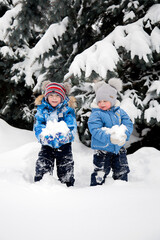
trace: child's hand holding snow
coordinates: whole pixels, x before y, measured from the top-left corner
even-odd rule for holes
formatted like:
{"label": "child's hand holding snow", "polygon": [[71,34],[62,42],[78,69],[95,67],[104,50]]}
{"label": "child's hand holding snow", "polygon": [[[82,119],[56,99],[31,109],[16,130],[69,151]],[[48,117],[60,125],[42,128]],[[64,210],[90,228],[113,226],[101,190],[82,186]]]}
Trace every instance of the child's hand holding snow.
{"label": "child's hand holding snow", "polygon": [[125,131],[127,130],[126,126],[122,124],[123,125],[117,126],[119,125],[116,125],[111,128],[103,128],[107,134],[110,134],[110,139],[112,144],[116,144],[120,146],[123,146],[125,144],[127,136],[126,137]]}
{"label": "child's hand holding snow", "polygon": [[56,120],[53,121],[49,120],[46,125],[46,128],[43,129],[41,135],[41,139],[43,142],[48,141],[46,142],[51,143],[53,142],[54,144],[54,139],[56,139],[56,141],[63,142],[65,141],[68,134],[70,130],[69,129],[67,125],[64,121],[57,122]]}
{"label": "child's hand holding snow", "polygon": [[51,135],[46,135],[40,134],[40,142],[43,144],[51,144],[51,143],[53,140],[53,136]]}
{"label": "child's hand holding snow", "polygon": [[59,142],[60,143],[64,144],[69,142],[69,134],[65,135],[62,134],[62,133],[58,133],[57,132],[56,137]]}

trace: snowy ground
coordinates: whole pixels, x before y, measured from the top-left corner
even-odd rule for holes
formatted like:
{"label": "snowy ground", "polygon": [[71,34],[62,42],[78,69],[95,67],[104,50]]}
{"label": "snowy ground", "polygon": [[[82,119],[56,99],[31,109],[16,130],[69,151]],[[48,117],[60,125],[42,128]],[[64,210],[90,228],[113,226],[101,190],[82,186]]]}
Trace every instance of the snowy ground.
{"label": "snowy ground", "polygon": [[35,163],[40,146],[37,142],[32,132],[17,129],[10,126],[0,119],[0,230],[0,240],[86,240],[160,240],[160,151],[153,148],[142,148],[133,154],[128,156],[131,172],[129,176],[129,182],[115,181],[109,176],[104,186],[89,187],[90,177],[92,170],[92,150],[81,144],[77,138],[73,144],[73,148],[75,164],[75,175],[76,181],[74,187],[68,188],[57,181],[56,174],[53,177],[48,175],[40,182],[36,183],[33,182],[34,170]]}

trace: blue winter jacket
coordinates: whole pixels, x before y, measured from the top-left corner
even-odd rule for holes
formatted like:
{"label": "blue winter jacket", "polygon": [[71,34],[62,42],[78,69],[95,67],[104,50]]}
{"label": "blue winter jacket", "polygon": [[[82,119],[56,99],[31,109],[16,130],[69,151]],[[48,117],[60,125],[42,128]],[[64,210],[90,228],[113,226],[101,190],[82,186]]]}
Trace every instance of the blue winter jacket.
{"label": "blue winter jacket", "polygon": [[[46,145],[50,146],[54,148],[58,148],[62,146],[62,145],[73,141],[76,133],[77,127],[76,118],[75,114],[74,109],[68,106],[68,102],[69,100],[67,96],[66,98],[62,103],[58,104],[55,108],[51,106],[48,102],[45,101],[45,98],[42,99],[42,101],[41,105],[38,105],[37,110],[37,112],[35,116],[35,121],[34,128],[35,134],[38,140],[42,145]],[[50,121],[48,120],[53,120],[51,121],[57,120],[57,122],[64,121],[67,125],[70,130],[66,137],[61,134],[63,133],[57,133],[54,139],[51,135],[43,137],[42,137],[41,133],[43,128],[46,128],[47,121]]]}
{"label": "blue winter jacket", "polygon": [[110,134],[108,134],[101,128],[105,127],[107,128],[111,128],[115,125],[119,125],[119,127],[122,123],[124,125],[128,128],[127,129],[125,133],[127,135],[127,139],[125,140],[129,140],[129,138],[133,130],[133,124],[126,112],[123,110],[118,106],[114,106],[109,110],[105,111],[98,108],[92,108],[92,112],[89,118],[88,123],[89,129],[92,135],[91,141],[91,145],[92,149],[103,150],[117,154],[122,146],[112,144],[110,140]]}

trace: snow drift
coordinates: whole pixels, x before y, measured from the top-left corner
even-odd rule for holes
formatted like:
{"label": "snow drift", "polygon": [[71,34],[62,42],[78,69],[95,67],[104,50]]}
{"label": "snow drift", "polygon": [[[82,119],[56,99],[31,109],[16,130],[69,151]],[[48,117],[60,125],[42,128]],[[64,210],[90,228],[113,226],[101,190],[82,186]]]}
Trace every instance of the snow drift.
{"label": "snow drift", "polygon": [[55,240],[90,239],[95,240],[99,239],[104,240],[108,239],[111,240],[160,240],[160,230],[159,226],[160,218],[160,176],[159,172],[160,166],[160,151],[153,148],[142,148],[133,154],[128,156],[129,165],[131,170],[128,183],[121,181],[115,181],[109,176],[103,186],[89,187],[90,179],[90,175],[93,169],[92,162],[92,150],[79,143],[78,136],[73,144],[73,150],[75,165],[75,177],[76,181],[74,187],[68,188],[64,185],[58,182],[55,168],[54,176],[46,175],[41,182],[33,183],[35,162],[41,145],[35,140],[33,132],[21,130],[13,128],[1,120],[0,125],[0,214],[0,224],[1,228],[0,235],[0,240],[32,240],[39,239]]}

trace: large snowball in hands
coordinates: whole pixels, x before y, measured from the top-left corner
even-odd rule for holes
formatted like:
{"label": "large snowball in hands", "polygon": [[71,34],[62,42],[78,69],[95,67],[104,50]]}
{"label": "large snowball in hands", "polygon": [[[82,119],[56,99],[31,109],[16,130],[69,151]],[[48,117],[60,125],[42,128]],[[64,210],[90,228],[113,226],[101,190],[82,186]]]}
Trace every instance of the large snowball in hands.
{"label": "large snowball in hands", "polygon": [[46,125],[46,128],[43,129],[41,135],[44,136],[49,136],[51,135],[54,139],[57,133],[61,133],[64,137],[65,136],[68,134],[69,130],[68,126],[67,125],[64,121],[57,122],[57,120],[52,121],[50,120],[49,120]]}
{"label": "large snowball in hands", "polygon": [[112,128],[108,128],[104,127],[101,129],[106,130],[104,131],[108,134],[114,135],[114,137],[120,141],[124,139],[125,135],[125,131],[127,130],[126,126],[122,124],[123,125],[118,126],[118,125],[113,126]]}

